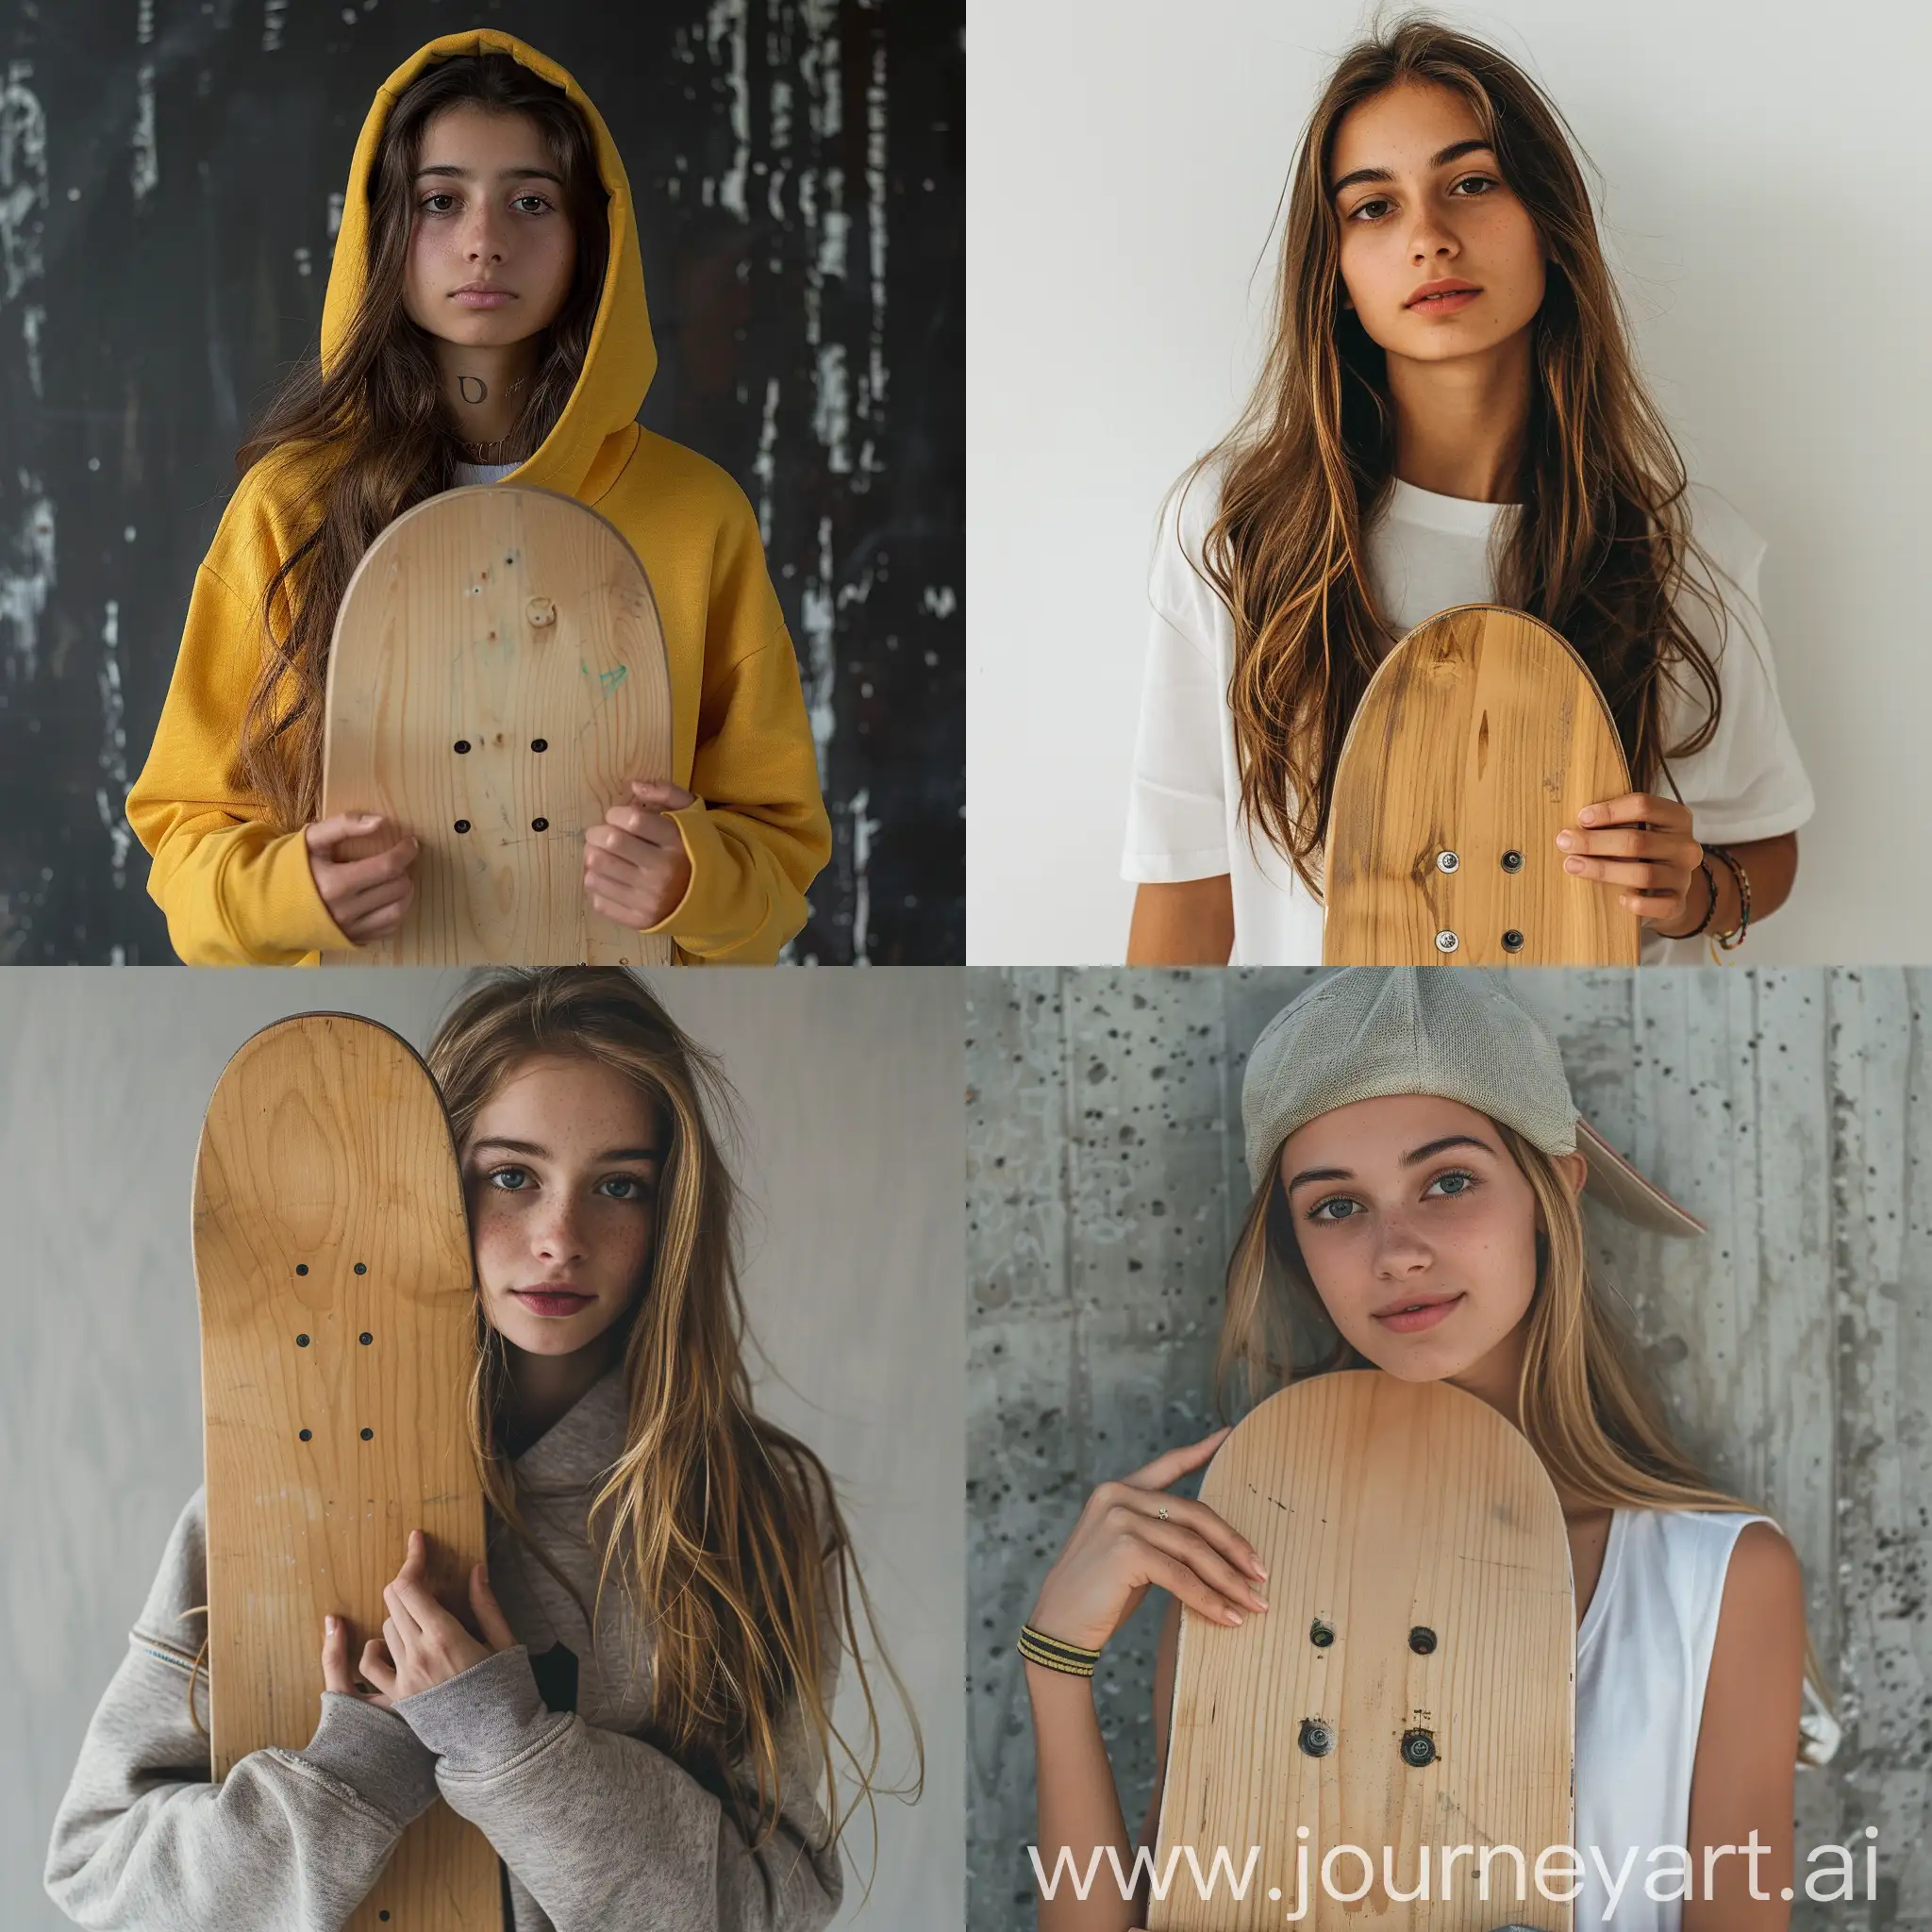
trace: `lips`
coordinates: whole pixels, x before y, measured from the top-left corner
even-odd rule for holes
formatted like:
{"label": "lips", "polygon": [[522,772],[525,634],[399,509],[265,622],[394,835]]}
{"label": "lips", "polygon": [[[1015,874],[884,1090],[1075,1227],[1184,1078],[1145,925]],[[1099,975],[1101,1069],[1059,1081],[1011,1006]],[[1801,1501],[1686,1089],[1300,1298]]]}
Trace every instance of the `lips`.
{"label": "lips", "polygon": [[516,298],[512,291],[491,285],[466,285],[453,292],[452,299],[465,307],[483,308],[500,307]]}
{"label": "lips", "polygon": [[594,1297],[563,1288],[546,1285],[541,1287],[510,1291],[519,1303],[539,1316],[553,1318],[569,1316],[589,1306]]}
{"label": "lips", "polygon": [[1423,285],[1413,291],[1405,306],[1411,309],[1420,308],[1426,312],[1459,308],[1482,291],[1478,286],[1446,278]]}
{"label": "lips", "polygon": [[1432,1327],[1448,1317],[1464,1298],[1460,1292],[1448,1295],[1418,1295],[1393,1302],[1374,1312],[1373,1318],[1396,1334],[1416,1332]]}

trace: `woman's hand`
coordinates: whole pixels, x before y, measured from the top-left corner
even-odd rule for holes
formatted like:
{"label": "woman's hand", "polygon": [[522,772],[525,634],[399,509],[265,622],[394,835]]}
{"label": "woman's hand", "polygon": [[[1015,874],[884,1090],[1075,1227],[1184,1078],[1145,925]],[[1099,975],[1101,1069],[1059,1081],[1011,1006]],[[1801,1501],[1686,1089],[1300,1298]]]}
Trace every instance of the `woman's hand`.
{"label": "woman's hand", "polygon": [[1223,1625],[1238,1625],[1248,1612],[1268,1607],[1257,1585],[1266,1574],[1255,1549],[1215,1512],[1200,1502],[1164,1493],[1171,1484],[1208,1461],[1228,1432],[1224,1428],[1191,1445],[1171,1450],[1123,1480],[1104,1482],[1091,1495],[1070,1538],[1043,1583],[1029,1623],[1042,1634],[1088,1649],[1100,1650],[1139,1606],[1150,1586],[1157,1584],[1191,1609]]}
{"label": "woman's hand", "polygon": [[357,1676],[349,1664],[349,1626],[344,1619],[332,1615],[325,1618],[322,1661],[325,1690],[353,1697],[384,1709],[391,1708],[389,1698],[373,1690],[367,1681]]}
{"label": "woman's hand", "polygon": [[376,813],[340,814],[306,826],[304,834],[311,874],[318,891],[332,919],[353,944],[364,945],[394,934],[412,899],[415,885],[408,870],[418,852],[418,841],[395,824]]}
{"label": "woman's hand", "polygon": [[589,904],[600,915],[637,931],[657,926],[682,901],[689,888],[691,871],[679,830],[669,814],[695,804],[694,793],[667,781],[632,781],[629,803],[612,806],[602,823],[586,831],[584,888]]}
{"label": "woman's hand", "polygon": [[1704,850],[1691,835],[1690,808],[1676,800],[1635,792],[1581,808],[1578,829],[1558,833],[1557,840],[1570,875],[1619,888],[1618,904],[1667,936],[1695,927],[1706,909],[1706,890],[1700,874]]}
{"label": "woman's hand", "polygon": [[421,1530],[411,1530],[405,1563],[383,1595],[390,1612],[381,1641],[372,1640],[364,1648],[359,1670],[384,1698],[392,1704],[451,1679],[517,1642],[489,1586],[485,1565],[476,1564],[470,1574],[470,1603],[484,1641],[480,1642],[432,1595],[427,1583],[427,1542]]}

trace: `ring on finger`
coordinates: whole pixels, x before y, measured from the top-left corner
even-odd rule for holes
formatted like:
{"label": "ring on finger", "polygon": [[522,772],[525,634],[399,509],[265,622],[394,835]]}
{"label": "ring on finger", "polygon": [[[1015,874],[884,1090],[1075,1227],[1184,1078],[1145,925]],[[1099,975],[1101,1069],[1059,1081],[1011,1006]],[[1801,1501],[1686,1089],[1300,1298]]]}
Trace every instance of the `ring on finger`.
{"label": "ring on finger", "polygon": [[1157,1520],[1165,1522],[1169,1520],[1170,1511],[1166,1507],[1162,1505],[1156,1512]]}

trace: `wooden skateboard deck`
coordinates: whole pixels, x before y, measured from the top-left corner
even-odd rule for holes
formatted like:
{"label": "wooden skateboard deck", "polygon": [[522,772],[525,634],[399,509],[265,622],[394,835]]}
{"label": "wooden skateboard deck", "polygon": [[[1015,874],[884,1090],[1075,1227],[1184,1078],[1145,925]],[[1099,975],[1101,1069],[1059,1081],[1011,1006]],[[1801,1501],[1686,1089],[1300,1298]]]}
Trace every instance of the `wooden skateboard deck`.
{"label": "wooden skateboard deck", "polygon": [[[217,1781],[253,1749],[306,1746],[318,1720],[324,1615],[350,1619],[353,1665],[386,1616],[381,1591],[401,1566],[410,1527],[429,1536],[435,1591],[453,1610],[466,1608],[468,1570],[486,1556],[484,1504],[462,1418],[476,1342],[472,1256],[461,1185],[445,1116],[428,1072],[404,1041],[368,1020],[317,1012],[258,1032],[228,1063],[208,1107],[195,1170],[193,1229],[203,1344],[212,1773]],[[488,1840],[439,1801],[404,1833],[383,1876],[350,1924],[354,1932],[501,1932],[498,1863]]]}
{"label": "wooden skateboard deck", "polygon": [[[1260,1551],[1270,1608],[1229,1629],[1183,1609],[1156,1866],[1164,1872],[1170,1849],[1192,1845],[1205,1876],[1215,1846],[1227,1846],[1238,1875],[1251,1847],[1260,1847],[1247,1900],[1200,1896],[1182,1853],[1166,1900],[1149,1906],[1148,1932],[1239,1932],[1279,1925],[1306,1898],[1314,1932],[1381,1926],[1409,1932],[1487,1932],[1513,1922],[1536,1928],[1569,1928],[1571,1906],[1543,1899],[1534,1884],[1537,1853],[1572,1842],[1574,1624],[1567,1537],[1556,1492],[1528,1441],[1485,1403],[1444,1383],[1408,1384],[1375,1370],[1317,1376],[1268,1398],[1232,1431],[1208,1468],[1199,1495]],[[1374,1863],[1374,1886],[1355,1904],[1327,1898],[1320,1882],[1323,1857],[1339,1845],[1364,1847]],[[1495,1857],[1487,1903],[1478,1896],[1478,1855],[1484,1844],[1512,1845],[1524,1851],[1529,1897],[1518,1901],[1512,1861]],[[1381,1867],[1389,1845],[1397,1890],[1416,1890],[1422,1846],[1431,1847],[1430,1900],[1391,1902]],[[1357,1890],[1367,1876],[1360,1859],[1341,1852],[1333,1866],[1336,1890]],[[1441,1898],[1444,1846],[1476,1846],[1450,1867],[1451,1899]],[[1297,1879],[1297,1853],[1307,1847],[1307,1889]]]}
{"label": "wooden skateboard deck", "polygon": [[641,565],[621,534],[595,511],[557,491],[483,485],[441,493],[404,513],[371,544],[347,588],[336,626],[327,678],[321,812],[381,811],[419,839],[415,899],[396,937],[325,958],[329,964],[670,964],[671,941],[623,928],[590,912],[582,891],[583,831],[627,796],[630,780],[672,776],[673,729],[669,673],[657,606]]}
{"label": "wooden skateboard deck", "polygon": [[1409,632],[1376,668],[1352,722],[1338,762],[1324,860],[1324,964],[1636,965],[1640,924],[1602,885],[1567,875],[1554,840],[1585,805],[1616,797],[1631,788],[1614,722],[1587,667],[1561,637],[1524,612],[1472,605],[1442,611]]}

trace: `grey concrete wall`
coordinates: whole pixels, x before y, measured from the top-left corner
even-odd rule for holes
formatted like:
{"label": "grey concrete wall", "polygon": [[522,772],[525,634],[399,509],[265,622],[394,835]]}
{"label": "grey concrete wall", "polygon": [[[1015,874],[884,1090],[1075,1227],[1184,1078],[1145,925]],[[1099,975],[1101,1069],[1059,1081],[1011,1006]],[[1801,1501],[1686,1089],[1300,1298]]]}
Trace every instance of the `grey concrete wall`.
{"label": "grey concrete wall", "polygon": [[[258,1026],[323,1005],[370,1014],[422,1046],[460,978],[428,972],[207,973],[19,968],[0,973],[0,1161],[8,1205],[0,1282],[7,1316],[0,1368],[0,1653],[13,1659],[0,1752],[0,1927],[25,1932],[65,1924],[39,1888],[49,1830],[94,1704],[120,1657],[175,1515],[201,1477],[198,1332],[190,1241],[190,1183],[202,1114],[225,1058]],[[869,1907],[858,1903],[872,1854],[862,1818],[846,1842],[850,1898],[841,1925],[958,1925],[963,1907],[963,1651],[960,974],[938,970],[815,974],[664,974],[655,983],[680,1023],[723,1055],[747,1125],[738,1167],[753,1204],[746,1282],[760,1406],[818,1448],[839,1481],[891,1658],[907,1680],[925,1736],[929,1786],[917,1807],[881,1800],[876,1880]],[[888,1777],[908,1772],[910,1745],[885,1685]],[[863,1709],[847,1694],[836,1715],[856,1737]]]}
{"label": "grey concrete wall", "polygon": [[[1932,1928],[1932,971],[1682,971],[1519,973],[1512,982],[1559,1041],[1579,1106],[1600,1131],[1710,1225],[1695,1243],[1650,1237],[1593,1208],[1587,1215],[1597,1276],[1621,1292],[1681,1438],[1726,1487],[1764,1503],[1804,1558],[1810,1623],[1847,1734],[1833,1766],[1800,1775],[1799,1849],[1880,1831],[1879,1896],[1874,1904],[1800,1907],[1799,1926]],[[1089,1490],[1214,1426],[1209,1386],[1228,1245],[1247,1198],[1239,1114],[1240,1071],[1259,1029],[1314,972],[1172,973],[1037,970],[968,974],[970,1926],[979,1932],[1031,1926],[1032,1744],[1014,1636]],[[1094,1686],[1127,1817],[1138,1826],[1152,1785],[1151,1664],[1165,1597],[1153,1592],[1105,1658]]]}

